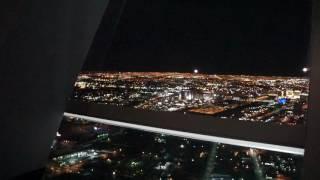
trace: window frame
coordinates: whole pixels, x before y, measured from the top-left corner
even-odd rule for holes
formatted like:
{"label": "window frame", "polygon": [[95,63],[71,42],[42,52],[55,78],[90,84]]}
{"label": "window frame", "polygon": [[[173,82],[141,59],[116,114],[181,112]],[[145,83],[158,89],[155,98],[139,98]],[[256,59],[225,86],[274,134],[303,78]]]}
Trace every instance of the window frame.
{"label": "window frame", "polygon": [[[222,119],[204,115],[190,114],[185,114],[177,112],[160,112],[123,107],[94,103],[88,103],[76,101],[68,101],[66,112],[74,116],[84,116],[115,121],[139,125],[183,132],[187,132],[217,137],[221,137],[233,139],[278,145],[300,149],[304,147],[304,137],[305,127],[302,125],[292,127],[280,125],[273,123],[245,122],[234,119]],[[297,150],[297,152],[301,152],[301,150]]]}
{"label": "window frame", "polygon": [[317,165],[318,165],[320,158],[320,143],[319,139],[320,121],[320,87],[320,2],[316,0],[315,0],[305,2],[308,3],[313,3],[309,6],[312,6],[311,25],[311,31],[310,44],[309,51],[310,57],[309,57],[311,70],[310,81],[310,90],[309,103],[308,120],[306,126],[305,150],[304,161],[304,165],[303,163],[304,170],[302,179],[308,180],[311,179],[320,179],[320,173]]}

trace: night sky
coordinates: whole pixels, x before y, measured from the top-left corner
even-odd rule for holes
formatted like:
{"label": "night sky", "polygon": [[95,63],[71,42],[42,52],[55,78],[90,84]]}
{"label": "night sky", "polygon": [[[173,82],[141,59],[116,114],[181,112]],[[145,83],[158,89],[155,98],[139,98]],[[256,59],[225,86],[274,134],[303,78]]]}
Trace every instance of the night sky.
{"label": "night sky", "polygon": [[[162,71],[191,72],[197,68],[201,73],[216,74],[242,74],[265,75],[281,75],[292,76],[301,75],[301,69],[307,65],[307,53],[309,41],[309,4],[302,0],[270,0],[266,1],[250,0],[156,0],[128,0],[124,7],[123,12],[117,26],[113,27],[112,41],[101,43],[110,35],[110,31],[98,31],[95,41],[102,41],[94,45],[89,54],[88,62],[85,63],[84,70],[123,71]],[[110,27],[102,27],[103,30]]]}

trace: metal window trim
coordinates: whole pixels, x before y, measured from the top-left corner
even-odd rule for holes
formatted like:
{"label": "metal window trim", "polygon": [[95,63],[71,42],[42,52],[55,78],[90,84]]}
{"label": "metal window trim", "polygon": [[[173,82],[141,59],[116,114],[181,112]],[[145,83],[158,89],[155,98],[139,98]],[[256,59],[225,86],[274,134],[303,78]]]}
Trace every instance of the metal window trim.
{"label": "metal window trim", "polygon": [[64,116],[83,119],[88,121],[116,126],[126,128],[135,129],[148,132],[157,133],[175,136],[180,137],[193,139],[212,142],[216,143],[220,143],[238,146],[245,147],[255,148],[260,149],[285,153],[300,155],[304,155],[304,149],[302,148],[291,147],[272,144],[264,143],[234,139],[222,137],[206,135],[180,131],[160,128],[155,127],[136,124],[107,119],[89,116],[64,112]]}

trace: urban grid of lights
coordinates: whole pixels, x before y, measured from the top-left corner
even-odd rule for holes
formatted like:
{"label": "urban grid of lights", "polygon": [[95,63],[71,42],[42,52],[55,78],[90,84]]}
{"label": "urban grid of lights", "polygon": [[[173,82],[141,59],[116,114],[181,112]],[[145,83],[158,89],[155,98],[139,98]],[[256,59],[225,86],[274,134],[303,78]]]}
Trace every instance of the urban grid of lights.
{"label": "urban grid of lights", "polygon": [[228,118],[246,121],[275,122],[280,124],[293,125],[305,123],[308,106],[307,103],[309,91],[309,80],[305,78],[287,77],[243,76],[245,75],[210,75],[200,74],[196,68],[193,73],[171,73],[149,72],[101,73],[90,73],[80,74],[76,83],[73,99],[77,100],[122,106],[158,111],[178,111],[186,113],[198,113],[223,118]]}
{"label": "urban grid of lights", "polygon": [[[189,178],[194,179],[298,179],[300,176],[302,156],[228,145],[146,132],[90,122],[78,118],[64,117],[61,127],[52,146],[51,158],[47,166],[47,172],[43,179],[52,180],[62,177],[69,178],[79,178],[88,176],[99,179],[165,179],[169,180]],[[107,73],[83,73],[78,76],[72,99],[81,101],[115,105],[157,111],[175,111],[185,113],[198,113],[223,119],[228,118],[245,121],[272,122],[287,125],[305,124],[308,107],[309,80],[305,78],[291,77],[277,77],[233,75],[211,75],[201,74],[197,68],[191,73],[129,72]],[[307,67],[301,70],[305,73],[310,71]]]}
{"label": "urban grid of lights", "polygon": [[247,180],[256,179],[298,179],[300,175],[301,169],[302,156],[234,146],[191,139],[170,136],[162,134],[152,133],[89,122],[82,119],[68,117],[64,117],[59,133],[52,148],[51,159],[48,164],[44,180],[52,180],[62,178],[71,179],[84,178],[88,176],[94,179],[183,179],[186,177],[193,179],[243,179]]}

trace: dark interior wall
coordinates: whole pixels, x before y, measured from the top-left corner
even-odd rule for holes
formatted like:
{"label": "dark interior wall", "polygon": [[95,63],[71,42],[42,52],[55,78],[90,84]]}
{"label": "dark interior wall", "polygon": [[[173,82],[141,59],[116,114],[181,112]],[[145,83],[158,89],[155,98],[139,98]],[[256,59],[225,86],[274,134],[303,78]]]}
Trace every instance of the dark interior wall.
{"label": "dark interior wall", "polygon": [[316,180],[320,179],[319,163],[320,161],[320,143],[319,139],[320,135],[320,100],[320,1],[316,0],[312,0],[312,27],[310,48],[311,72],[311,82],[309,104],[310,107],[308,120],[307,125],[307,132],[305,148],[306,148],[305,156],[304,161],[304,170],[303,179],[308,180]]}
{"label": "dark interior wall", "polygon": [[0,4],[0,78],[1,88],[0,147],[0,180],[7,179],[16,175],[43,167],[47,160],[49,151],[65,107],[65,100],[72,88],[72,84],[85,59],[91,43],[109,0],[58,0],[54,1],[36,0],[29,1],[13,0],[2,0]]}
{"label": "dark interior wall", "polygon": [[21,11],[20,11],[23,4],[23,0],[13,0],[11,1],[0,1],[0,23],[1,27],[0,40],[0,47],[2,47],[2,46],[6,40],[10,31],[11,30],[15,28],[17,24],[17,19],[20,14]]}

